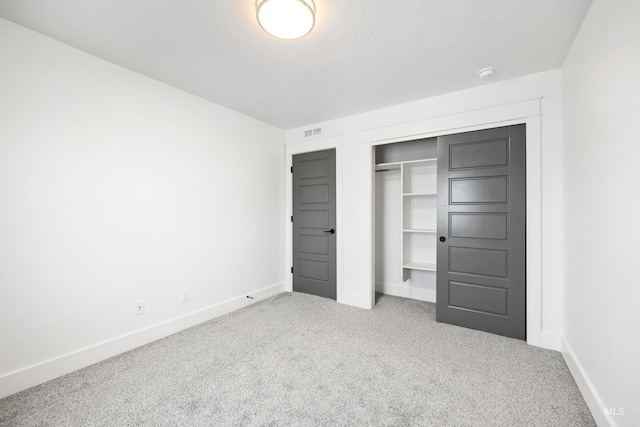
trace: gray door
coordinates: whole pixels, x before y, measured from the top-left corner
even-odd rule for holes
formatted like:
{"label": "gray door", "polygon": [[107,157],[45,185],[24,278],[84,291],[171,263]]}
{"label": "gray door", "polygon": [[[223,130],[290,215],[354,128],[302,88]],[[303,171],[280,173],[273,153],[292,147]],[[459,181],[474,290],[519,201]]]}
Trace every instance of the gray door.
{"label": "gray door", "polygon": [[437,320],[444,322],[520,339],[526,339],[525,266],[525,125],[512,126],[452,135],[438,138],[438,208],[437,293]]}
{"label": "gray door", "polygon": [[335,181],[335,149],[318,152],[293,155],[293,290],[329,298],[336,299],[336,204]]}

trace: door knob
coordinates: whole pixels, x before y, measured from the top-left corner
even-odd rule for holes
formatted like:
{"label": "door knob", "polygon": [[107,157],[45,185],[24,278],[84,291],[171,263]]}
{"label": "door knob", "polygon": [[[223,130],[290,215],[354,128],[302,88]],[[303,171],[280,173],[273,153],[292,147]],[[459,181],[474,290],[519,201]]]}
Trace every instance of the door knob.
{"label": "door knob", "polygon": [[328,233],[333,234],[335,233],[335,229],[331,228],[333,229],[327,230],[325,230],[324,233]]}
{"label": "door knob", "polygon": [[447,239],[443,236],[442,236],[439,238],[440,242],[445,242],[446,240]]}

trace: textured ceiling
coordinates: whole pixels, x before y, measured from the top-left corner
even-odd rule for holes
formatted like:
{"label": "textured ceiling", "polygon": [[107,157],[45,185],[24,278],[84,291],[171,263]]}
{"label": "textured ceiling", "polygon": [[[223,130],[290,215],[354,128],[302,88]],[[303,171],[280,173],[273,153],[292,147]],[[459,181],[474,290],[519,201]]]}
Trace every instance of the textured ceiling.
{"label": "textured ceiling", "polygon": [[314,31],[300,40],[279,40],[263,32],[255,21],[255,0],[0,0],[0,16],[99,57],[281,128],[287,129],[484,84],[475,74],[481,67],[494,66],[497,70],[493,82],[560,67],[591,2],[584,0],[316,0],[317,20]]}

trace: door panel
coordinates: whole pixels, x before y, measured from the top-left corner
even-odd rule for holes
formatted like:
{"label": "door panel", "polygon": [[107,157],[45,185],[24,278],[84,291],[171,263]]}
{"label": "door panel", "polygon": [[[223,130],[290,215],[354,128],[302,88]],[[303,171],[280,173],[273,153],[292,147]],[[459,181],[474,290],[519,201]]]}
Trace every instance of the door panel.
{"label": "door panel", "polygon": [[[336,299],[336,242],[335,227],[336,223],[335,178],[335,150],[324,151],[302,154],[293,156],[293,290]],[[328,231],[334,229],[334,234]]]}
{"label": "door panel", "polygon": [[450,204],[490,203],[507,203],[508,185],[507,187],[508,177],[504,176],[502,177],[480,178],[474,178],[452,179],[450,183]]}
{"label": "door panel", "polygon": [[328,237],[324,236],[314,236],[300,235],[299,240],[299,249],[301,253],[323,255],[329,255],[329,246]]}
{"label": "door panel", "polygon": [[[329,158],[322,158],[320,159],[301,160],[303,167],[299,171],[299,178],[303,180],[313,178],[327,178],[329,171]],[[304,154],[299,156],[305,156]],[[295,165],[294,168],[295,171]]]}
{"label": "door panel", "polygon": [[[310,210],[308,211],[300,210],[298,215],[299,221],[299,227],[303,229],[325,228],[329,228],[329,212],[324,210],[320,211],[321,210],[316,211]],[[296,217],[294,212],[294,223]],[[303,208],[305,206],[300,206]]]}
{"label": "door panel", "polygon": [[451,213],[449,223],[449,237],[503,240],[507,239],[508,227],[508,214],[504,213]]}
{"label": "door panel", "polygon": [[[479,140],[450,147],[449,154],[450,170],[455,170],[469,168],[505,166],[508,164],[508,142],[505,138],[500,140],[488,141]],[[438,158],[440,162],[440,152]]]}
{"label": "door panel", "polygon": [[328,263],[324,262],[301,259],[299,265],[300,274],[298,275],[302,278],[314,280],[319,281],[327,281],[329,276],[328,269]]}
{"label": "door panel", "polygon": [[320,203],[329,203],[329,190],[327,184],[323,184],[321,185],[313,185],[305,186],[299,192],[301,204]]}
{"label": "door panel", "polygon": [[437,285],[437,321],[449,323],[521,339],[526,338],[525,208],[525,125],[507,127],[452,135],[438,138],[438,232]]}
{"label": "door panel", "polygon": [[449,246],[449,268],[451,272],[484,276],[507,277],[508,252],[503,250],[482,249],[474,248],[462,248]]}
{"label": "door panel", "polygon": [[506,298],[507,290],[503,288],[496,288],[472,283],[450,282],[449,287],[449,307],[467,310],[474,310],[481,313],[506,315],[507,310],[507,302]]}

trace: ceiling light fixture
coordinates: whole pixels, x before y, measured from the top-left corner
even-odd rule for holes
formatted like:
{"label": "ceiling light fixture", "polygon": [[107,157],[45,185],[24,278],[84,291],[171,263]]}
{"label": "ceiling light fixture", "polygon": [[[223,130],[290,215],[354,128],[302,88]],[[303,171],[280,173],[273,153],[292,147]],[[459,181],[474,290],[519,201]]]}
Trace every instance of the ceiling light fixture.
{"label": "ceiling light fixture", "polygon": [[313,0],[256,0],[257,18],[259,24],[266,32],[276,37],[284,39],[297,39],[303,37],[311,31],[315,23],[315,5]]}

